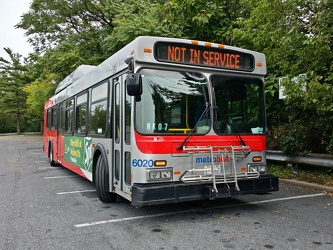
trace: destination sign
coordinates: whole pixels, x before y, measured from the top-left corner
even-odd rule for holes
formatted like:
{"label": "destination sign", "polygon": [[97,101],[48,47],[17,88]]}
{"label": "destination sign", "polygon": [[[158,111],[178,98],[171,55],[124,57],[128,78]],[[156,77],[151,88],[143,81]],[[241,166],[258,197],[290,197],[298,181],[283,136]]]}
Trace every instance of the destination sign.
{"label": "destination sign", "polygon": [[201,66],[236,70],[249,71],[253,71],[254,67],[254,57],[250,54],[240,52],[233,50],[224,49],[209,47],[202,46],[190,44],[162,42],[157,42],[155,46],[155,55],[156,60],[163,62],[176,63]]}

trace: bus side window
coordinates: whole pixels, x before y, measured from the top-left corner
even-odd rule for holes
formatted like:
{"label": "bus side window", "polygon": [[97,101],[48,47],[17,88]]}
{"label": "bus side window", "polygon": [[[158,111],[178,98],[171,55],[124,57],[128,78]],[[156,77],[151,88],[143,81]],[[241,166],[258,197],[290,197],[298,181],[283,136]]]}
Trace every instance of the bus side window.
{"label": "bus side window", "polygon": [[125,143],[129,145],[130,144],[131,134],[131,104],[132,106],[131,100],[131,96],[129,96],[126,92],[125,107]]}
{"label": "bus side window", "polygon": [[78,134],[85,134],[86,132],[86,121],[87,105],[85,104],[78,106],[76,110],[76,129]]}
{"label": "bus side window", "polygon": [[46,125],[47,123],[46,127],[48,130],[51,129],[52,115],[52,109],[48,109],[47,112],[47,121]]}
{"label": "bus side window", "polygon": [[98,85],[92,89],[91,99],[90,114],[89,124],[90,134],[91,135],[101,136],[106,134],[107,114],[107,92],[108,86],[107,82],[103,82],[103,83]]}
{"label": "bus side window", "polygon": [[85,93],[77,97],[76,117],[76,132],[79,134],[84,135],[86,134],[87,112],[87,93]]}
{"label": "bus side window", "polygon": [[91,105],[90,118],[90,134],[93,135],[104,135],[106,131],[106,120],[107,106],[107,102],[108,101],[104,100],[103,101],[95,103]]}
{"label": "bus side window", "polygon": [[66,101],[65,123],[65,129],[66,133],[72,133],[73,131],[73,111],[74,101],[73,99]]}
{"label": "bus side window", "polygon": [[118,81],[115,86],[115,131],[115,142],[118,143],[120,142],[120,135],[121,131],[120,122],[120,86]]}
{"label": "bus side window", "polygon": [[57,107],[54,107],[52,110],[52,118],[51,125],[51,129],[57,129]]}

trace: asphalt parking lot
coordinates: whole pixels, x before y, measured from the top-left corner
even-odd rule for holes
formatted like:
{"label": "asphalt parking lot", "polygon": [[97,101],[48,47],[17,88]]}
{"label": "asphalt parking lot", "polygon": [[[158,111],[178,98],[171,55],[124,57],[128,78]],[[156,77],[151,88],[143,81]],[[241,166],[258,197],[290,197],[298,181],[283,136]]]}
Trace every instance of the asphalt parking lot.
{"label": "asphalt parking lot", "polygon": [[105,204],[98,200],[94,185],[81,177],[60,166],[52,167],[48,165],[48,160],[42,151],[42,138],[38,136],[0,136],[0,207],[2,215],[0,219],[0,249],[147,249],[303,249],[333,249],[333,200],[332,195],[316,190],[282,183],[279,192],[261,195],[250,195],[235,198],[154,206],[139,208],[131,206],[130,202],[119,198],[117,203]]}

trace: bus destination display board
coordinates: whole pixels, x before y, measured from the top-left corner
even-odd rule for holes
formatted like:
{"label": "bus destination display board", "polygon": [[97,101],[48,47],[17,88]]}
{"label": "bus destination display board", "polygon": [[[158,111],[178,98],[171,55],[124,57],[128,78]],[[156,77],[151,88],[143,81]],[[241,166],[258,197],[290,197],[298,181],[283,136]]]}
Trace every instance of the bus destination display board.
{"label": "bus destination display board", "polygon": [[166,42],[157,42],[155,45],[155,59],[161,62],[177,63],[191,65],[220,68],[226,69],[246,71],[253,71],[254,67],[254,57],[250,54],[245,53],[232,50],[209,47],[201,46],[197,45],[189,44]]}

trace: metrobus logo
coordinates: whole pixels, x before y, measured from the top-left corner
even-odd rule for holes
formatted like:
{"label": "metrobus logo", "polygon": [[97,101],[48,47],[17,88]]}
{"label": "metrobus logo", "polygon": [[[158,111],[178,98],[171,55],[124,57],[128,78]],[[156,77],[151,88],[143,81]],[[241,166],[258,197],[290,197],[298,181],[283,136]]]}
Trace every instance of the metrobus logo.
{"label": "metrobus logo", "polygon": [[[196,160],[196,164],[206,163],[210,163],[212,162],[212,158],[210,156],[206,156],[208,157],[197,157]],[[219,162],[228,162],[230,161],[228,156],[224,157],[220,156],[215,156],[214,158],[213,156],[213,161],[214,163]]]}

